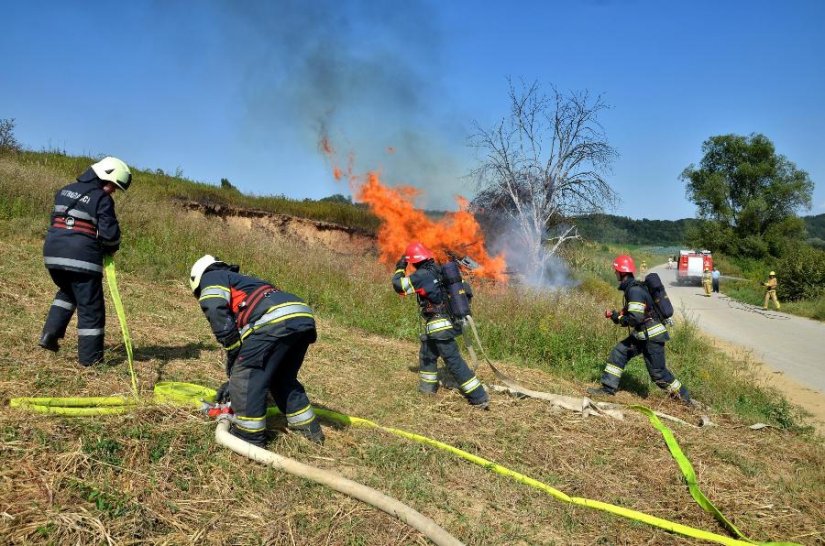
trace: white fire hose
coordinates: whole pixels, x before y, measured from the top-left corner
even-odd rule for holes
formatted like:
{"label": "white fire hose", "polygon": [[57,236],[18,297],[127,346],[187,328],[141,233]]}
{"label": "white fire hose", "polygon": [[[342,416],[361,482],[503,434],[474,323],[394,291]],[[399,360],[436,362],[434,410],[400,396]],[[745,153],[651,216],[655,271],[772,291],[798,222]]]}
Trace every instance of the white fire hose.
{"label": "white fire hose", "polygon": [[463,546],[463,544],[432,520],[414,509],[376,490],[343,477],[332,472],[308,465],[253,445],[229,433],[229,419],[225,416],[220,416],[216,427],[215,438],[218,444],[250,459],[288,473],[323,485],[375,507],[397,518],[420,532],[438,546]]}

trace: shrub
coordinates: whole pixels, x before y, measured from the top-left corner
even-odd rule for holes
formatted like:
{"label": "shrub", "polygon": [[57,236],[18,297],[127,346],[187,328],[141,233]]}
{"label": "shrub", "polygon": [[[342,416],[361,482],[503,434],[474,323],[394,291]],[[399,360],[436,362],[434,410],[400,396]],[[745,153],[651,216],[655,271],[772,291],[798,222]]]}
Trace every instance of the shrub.
{"label": "shrub", "polygon": [[815,298],[825,291],[825,252],[801,243],[796,243],[785,247],[782,258],[777,265],[780,281],[777,294],[783,299],[791,301]]}
{"label": "shrub", "polygon": [[0,119],[0,152],[18,152],[21,150],[21,146],[14,135],[15,119]]}

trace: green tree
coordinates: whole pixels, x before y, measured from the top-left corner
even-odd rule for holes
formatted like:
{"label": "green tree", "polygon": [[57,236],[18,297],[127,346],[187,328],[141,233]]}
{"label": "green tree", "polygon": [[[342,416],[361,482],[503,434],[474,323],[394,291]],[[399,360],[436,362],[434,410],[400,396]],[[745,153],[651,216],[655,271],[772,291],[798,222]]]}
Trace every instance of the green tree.
{"label": "green tree", "polygon": [[226,178],[221,178],[220,182],[221,186],[222,189],[227,190],[238,192],[239,190]]}
{"label": "green tree", "polygon": [[683,171],[680,177],[686,184],[686,194],[698,207],[699,217],[706,222],[697,232],[700,246],[722,251],[759,257],[768,253],[778,254],[785,241],[802,238],[805,232],[804,224],[795,213],[802,208],[809,209],[814,185],[807,172],[800,170],[784,156],[776,153],[773,143],[765,135],[753,134],[748,137],[730,134],[710,137],[702,146],[703,157],[698,167],[692,164]]}
{"label": "green tree", "polygon": [[0,119],[0,152],[17,152],[21,150],[21,146],[14,135],[15,121],[14,119]]}

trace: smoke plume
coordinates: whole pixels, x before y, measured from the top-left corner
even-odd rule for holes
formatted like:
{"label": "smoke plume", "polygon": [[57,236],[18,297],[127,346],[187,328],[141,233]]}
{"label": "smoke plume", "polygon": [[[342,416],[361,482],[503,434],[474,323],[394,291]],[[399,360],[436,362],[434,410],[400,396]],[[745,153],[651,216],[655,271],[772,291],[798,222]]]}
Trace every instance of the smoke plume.
{"label": "smoke plume", "polygon": [[321,137],[328,136],[341,148],[356,151],[361,165],[380,169],[385,180],[420,187],[427,208],[453,208],[453,194],[459,190],[461,177],[468,169],[469,153],[465,145],[465,133],[443,89],[439,89],[441,33],[432,7],[424,3],[293,1],[270,2],[235,2],[224,4],[226,30],[233,38],[245,82],[243,96],[249,111],[250,131],[258,138],[288,139],[308,150],[315,150]]}

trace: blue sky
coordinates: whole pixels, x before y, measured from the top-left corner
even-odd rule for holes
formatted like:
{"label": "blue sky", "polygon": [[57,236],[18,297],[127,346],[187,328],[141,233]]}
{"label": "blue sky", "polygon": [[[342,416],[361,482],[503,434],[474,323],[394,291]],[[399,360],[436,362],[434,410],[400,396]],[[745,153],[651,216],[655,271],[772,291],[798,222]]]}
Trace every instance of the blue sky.
{"label": "blue sky", "polygon": [[214,183],[225,177],[245,192],[317,198],[349,190],[335,181],[317,146],[319,133],[328,132],[339,151],[355,153],[357,171],[380,168],[386,182],[414,184],[426,192],[421,204],[431,208],[450,206],[454,193],[472,196],[473,186],[466,176],[478,160],[466,141],[475,124],[488,128],[507,113],[507,77],[553,84],[561,90],[588,90],[612,106],[600,117],[607,137],[620,154],[608,179],[622,200],[612,212],[636,218],[677,219],[695,215],[677,175],[688,165],[700,161],[702,142],[711,135],[763,133],[816,183],[811,214],[825,213],[825,34],[825,2],[817,0],[780,2],[755,0],[668,2],[655,1],[483,2],[370,2],[268,1],[44,2],[34,1],[6,4],[0,44],[0,118],[15,118],[17,139],[32,149],[58,148],[74,154],[115,155],[140,168],[180,169],[190,179]]}

